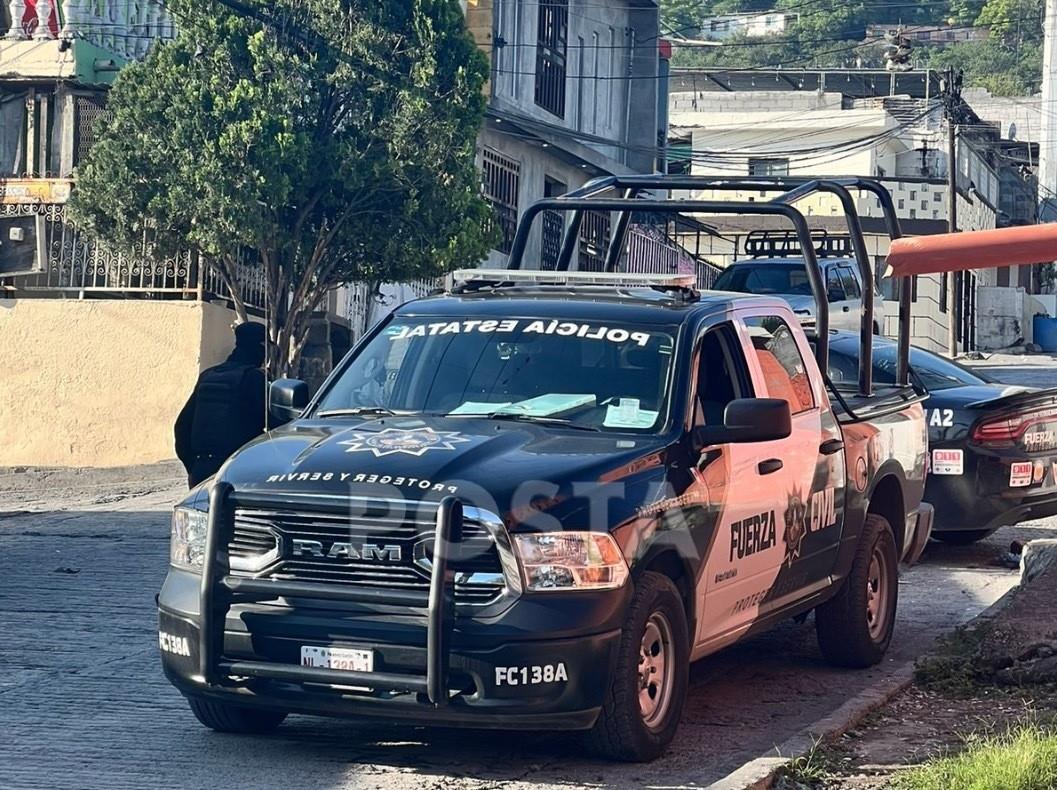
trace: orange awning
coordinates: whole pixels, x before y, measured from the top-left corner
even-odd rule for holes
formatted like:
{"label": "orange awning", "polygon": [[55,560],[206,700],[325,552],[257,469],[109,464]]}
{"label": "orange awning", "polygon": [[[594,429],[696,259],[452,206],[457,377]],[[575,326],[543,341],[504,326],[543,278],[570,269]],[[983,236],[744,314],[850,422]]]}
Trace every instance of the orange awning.
{"label": "orange awning", "polygon": [[887,260],[891,276],[907,276],[1040,263],[1057,260],[1057,223],[957,233],[901,238],[892,242]]}

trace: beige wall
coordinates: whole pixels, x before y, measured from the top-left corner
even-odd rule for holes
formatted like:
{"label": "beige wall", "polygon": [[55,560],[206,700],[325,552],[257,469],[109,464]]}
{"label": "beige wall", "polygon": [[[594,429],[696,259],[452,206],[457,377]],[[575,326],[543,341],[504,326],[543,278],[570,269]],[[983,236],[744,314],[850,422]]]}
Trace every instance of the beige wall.
{"label": "beige wall", "polygon": [[116,466],[147,463],[174,458],[172,425],[193,387],[200,369],[221,361],[231,349],[233,313],[215,305],[183,302],[24,299],[0,301],[0,466]]}

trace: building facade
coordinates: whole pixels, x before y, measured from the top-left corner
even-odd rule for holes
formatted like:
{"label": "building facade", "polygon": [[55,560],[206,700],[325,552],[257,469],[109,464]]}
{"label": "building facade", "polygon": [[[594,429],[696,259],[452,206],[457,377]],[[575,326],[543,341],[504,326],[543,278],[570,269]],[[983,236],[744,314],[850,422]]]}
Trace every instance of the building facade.
{"label": "building facade", "polygon": [[[469,0],[465,3],[468,25],[491,64],[486,121],[479,138],[478,154],[485,195],[495,210],[503,240],[488,260],[491,265],[504,265],[518,219],[526,207],[540,198],[561,195],[600,175],[654,172],[664,139],[662,118],[666,93],[660,71],[661,53],[658,4],[652,0],[611,0],[584,4],[581,0]],[[561,215],[548,215],[535,224],[526,253],[527,267],[553,263],[564,227]],[[608,239],[608,217],[598,216],[583,224],[580,248],[585,258]]]}
{"label": "building facade", "polygon": [[984,41],[990,36],[987,28],[968,25],[903,25],[896,22],[889,24],[876,24],[868,26],[866,30],[866,41],[881,41],[889,31],[899,30],[904,38],[914,42],[926,43],[936,45],[946,45],[970,41]]}
{"label": "building facade", "polygon": [[738,36],[760,38],[782,34],[798,20],[799,14],[775,10],[770,12],[727,14],[710,17],[703,20],[700,30],[700,38],[704,40],[723,41]]}
{"label": "building facade", "polygon": [[[670,108],[672,155],[690,173],[715,176],[807,176],[860,175],[878,178],[889,187],[906,236],[945,233],[948,229],[948,121],[940,92],[939,75],[932,72],[894,73],[864,70],[821,72],[784,70],[776,73],[757,70],[750,73],[711,71],[679,73],[673,80]],[[1030,321],[990,315],[987,301],[995,288],[1019,285],[1019,273],[991,269],[957,278],[958,300],[949,305],[946,276],[921,276],[914,282],[913,337],[916,344],[942,352],[947,348],[949,325],[954,319],[961,349],[1002,346],[1030,338]],[[1030,189],[1026,176],[1000,156],[997,133],[963,107],[957,123],[957,229],[977,231],[1011,223],[1001,206],[1020,190]],[[894,335],[897,317],[894,285],[882,276],[889,240],[875,199],[861,197],[857,206],[878,276],[880,293],[888,299],[885,332]],[[707,240],[707,256],[720,266],[742,256],[744,237],[760,220],[706,218],[720,234]],[[814,226],[838,233],[847,231],[842,209],[833,197],[817,196],[798,204]],[[744,200],[766,200],[766,192],[736,194]]]}

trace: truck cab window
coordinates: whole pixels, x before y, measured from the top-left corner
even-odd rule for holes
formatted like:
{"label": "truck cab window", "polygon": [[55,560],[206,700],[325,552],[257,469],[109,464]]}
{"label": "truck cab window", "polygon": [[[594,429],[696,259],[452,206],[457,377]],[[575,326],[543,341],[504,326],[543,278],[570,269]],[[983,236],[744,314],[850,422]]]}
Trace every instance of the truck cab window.
{"label": "truck cab window", "polygon": [[756,316],[745,320],[766,384],[768,397],[784,399],[790,404],[791,411],[796,414],[812,409],[815,405],[806,365],[789,326],[782,318],[775,316]]}
{"label": "truck cab window", "polygon": [[843,301],[847,298],[844,287],[841,281],[837,268],[831,267],[826,270],[826,280],[827,298],[829,302],[836,302]]}
{"label": "truck cab window", "polygon": [[856,299],[860,298],[862,294],[861,289],[854,273],[850,268],[841,266],[839,269],[841,279],[843,283],[846,294],[849,299]]}
{"label": "truck cab window", "polygon": [[722,424],[726,406],[734,399],[751,396],[744,360],[732,328],[726,326],[709,331],[702,342],[698,371],[697,392],[695,400],[695,425],[705,424],[714,425]]}

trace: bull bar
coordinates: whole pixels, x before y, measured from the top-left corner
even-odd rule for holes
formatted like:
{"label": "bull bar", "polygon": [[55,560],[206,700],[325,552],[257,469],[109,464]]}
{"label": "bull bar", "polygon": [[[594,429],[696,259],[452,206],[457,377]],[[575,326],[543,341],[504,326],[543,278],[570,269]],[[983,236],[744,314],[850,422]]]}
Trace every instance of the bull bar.
{"label": "bull bar", "polygon": [[364,686],[379,691],[416,694],[434,707],[444,707],[450,699],[449,680],[450,650],[454,616],[454,592],[455,574],[449,566],[462,540],[463,506],[457,498],[448,496],[441,500],[437,512],[427,612],[427,663],[425,675],[337,670],[261,661],[225,661],[223,654],[226,615],[233,604],[266,601],[289,596],[345,602],[420,607],[422,596],[405,591],[343,589],[336,584],[277,581],[231,576],[228,549],[234,530],[234,509],[237,502],[233,485],[218,480],[210,489],[208,525],[200,588],[199,674],[206,686],[220,686],[236,677],[244,677],[339,686]]}

